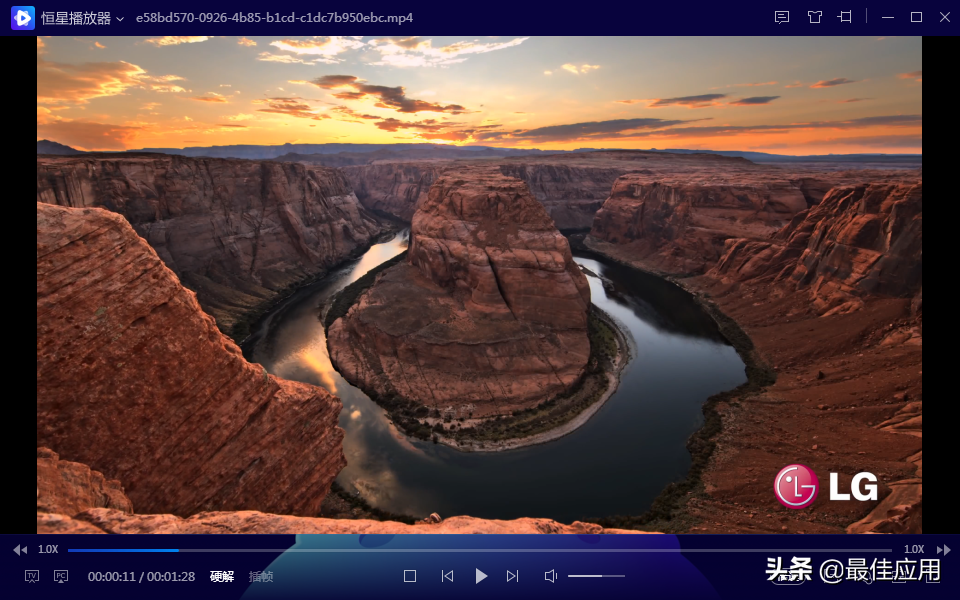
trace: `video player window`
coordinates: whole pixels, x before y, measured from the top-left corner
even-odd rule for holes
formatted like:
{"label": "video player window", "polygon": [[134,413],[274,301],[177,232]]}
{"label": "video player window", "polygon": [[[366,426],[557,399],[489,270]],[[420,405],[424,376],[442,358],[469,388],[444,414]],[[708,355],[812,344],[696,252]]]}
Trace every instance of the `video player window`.
{"label": "video player window", "polygon": [[[444,6],[418,1],[365,6],[121,3],[12,6],[10,36],[37,38],[37,521],[6,530],[5,583],[16,597],[186,598],[562,597],[766,598],[801,592],[829,597],[956,597],[960,576],[949,553],[960,544],[942,525],[922,536],[922,38],[953,35],[950,13],[919,5],[869,9],[836,5],[614,7]],[[422,35],[459,32],[525,35]]]}

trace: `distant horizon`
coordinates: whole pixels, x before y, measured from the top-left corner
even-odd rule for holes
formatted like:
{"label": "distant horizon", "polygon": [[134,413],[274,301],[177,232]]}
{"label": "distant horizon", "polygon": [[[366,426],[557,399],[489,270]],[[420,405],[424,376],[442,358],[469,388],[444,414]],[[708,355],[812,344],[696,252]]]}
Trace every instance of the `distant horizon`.
{"label": "distant horizon", "polygon": [[287,146],[318,145],[367,146],[405,146],[414,145],[444,148],[512,150],[518,152],[566,153],[624,151],[704,153],[728,153],[763,154],[786,157],[809,157],[832,156],[842,157],[859,156],[896,156],[917,157],[922,156],[922,152],[867,152],[811,154],[788,154],[772,152],[763,152],[752,150],[718,150],[706,148],[620,148],[616,147],[604,148],[583,147],[569,150],[546,149],[534,147],[530,148],[515,148],[478,144],[469,144],[454,146],[426,141],[372,143],[338,142],[315,143],[309,142],[286,142],[279,144],[216,144],[212,145],[129,148],[120,150],[80,150],[54,140],[43,138],[36,142],[48,142],[68,147],[79,152],[92,153],[120,153],[151,152],[157,150],[184,150],[210,148],[252,147],[277,148]]}

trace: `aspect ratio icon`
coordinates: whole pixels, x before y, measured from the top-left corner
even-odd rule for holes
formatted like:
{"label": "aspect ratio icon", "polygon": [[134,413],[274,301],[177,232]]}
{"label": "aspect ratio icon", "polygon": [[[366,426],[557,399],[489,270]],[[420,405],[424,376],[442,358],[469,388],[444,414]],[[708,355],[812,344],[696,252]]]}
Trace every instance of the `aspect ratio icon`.
{"label": "aspect ratio icon", "polygon": [[782,23],[789,22],[789,11],[775,11],[775,23]]}
{"label": "aspect ratio icon", "polygon": [[839,18],[841,22],[852,23],[852,11],[841,11]]}

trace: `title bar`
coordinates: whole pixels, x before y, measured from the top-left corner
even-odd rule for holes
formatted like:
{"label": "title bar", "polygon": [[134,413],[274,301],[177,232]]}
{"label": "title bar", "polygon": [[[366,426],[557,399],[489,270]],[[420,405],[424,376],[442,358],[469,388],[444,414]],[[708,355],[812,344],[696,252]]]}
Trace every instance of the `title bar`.
{"label": "title bar", "polygon": [[236,35],[344,35],[351,34],[404,36],[462,31],[532,35],[661,35],[865,36],[955,35],[952,2],[898,2],[881,5],[806,2],[794,3],[686,4],[609,4],[559,5],[548,11],[542,5],[498,2],[484,4],[482,10],[473,5],[403,0],[392,2],[347,2],[343,1],[254,3],[249,1],[182,3],[145,1],[132,4],[113,0],[68,0],[31,6],[11,6],[11,27],[6,33],[14,35],[96,35],[125,36],[171,34]]}

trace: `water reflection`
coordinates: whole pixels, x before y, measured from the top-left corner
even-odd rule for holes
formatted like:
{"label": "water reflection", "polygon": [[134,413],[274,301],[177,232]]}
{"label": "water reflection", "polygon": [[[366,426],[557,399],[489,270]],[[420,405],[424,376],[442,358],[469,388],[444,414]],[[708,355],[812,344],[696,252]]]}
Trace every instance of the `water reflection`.
{"label": "water reflection", "polygon": [[545,445],[498,453],[465,453],[402,436],[369,398],[344,380],[331,366],[318,309],[336,292],[375,266],[402,252],[406,245],[406,231],[389,241],[372,247],[362,258],[289,298],[265,317],[243,349],[246,356],[278,376],[323,386],[343,399],[340,425],[345,431],[344,451],[348,464],[337,479],[346,489],[360,492],[370,503],[390,511],[423,516],[435,511],[445,516],[463,514],[489,518],[548,517],[568,522],[582,517],[642,513],[666,484],[683,476],[690,463],[685,441],[701,422],[701,402],[714,393],[734,387],[745,380],[742,362],[730,346],[723,342],[713,323],[685,293],[656,278],[643,276],[586,254],[575,259],[598,276],[588,276],[594,302],[620,321],[635,345],[634,357],[623,372],[619,389],[591,421],[570,435]]}

